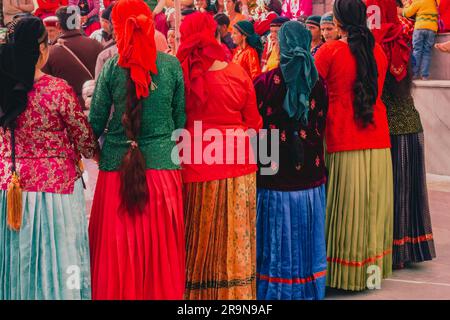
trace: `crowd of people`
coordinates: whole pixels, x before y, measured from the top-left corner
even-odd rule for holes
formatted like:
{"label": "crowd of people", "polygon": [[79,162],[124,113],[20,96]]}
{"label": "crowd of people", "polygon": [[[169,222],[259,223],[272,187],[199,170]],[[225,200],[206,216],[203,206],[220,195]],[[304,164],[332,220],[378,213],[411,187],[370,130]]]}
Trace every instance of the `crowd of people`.
{"label": "crowd of people", "polygon": [[[332,13],[304,16],[310,7],[298,11],[298,1],[272,2],[183,0],[180,30],[175,30],[175,13],[171,0],[64,1],[38,0],[38,11],[31,0],[23,0],[19,14],[5,15],[9,40],[0,49],[0,299],[210,299],[313,300],[325,298],[326,287],[354,291],[377,287],[394,270],[436,257],[427,195],[423,128],[411,94],[413,78],[429,78],[429,59],[438,25],[436,5],[431,13],[420,6],[429,0],[415,0],[403,8],[403,2],[392,0],[334,0]],[[89,222],[84,196],[83,159],[92,159],[98,163],[99,173]],[[369,26],[367,8],[374,4],[380,8],[380,27]],[[261,158],[260,145],[266,146],[271,161]],[[436,45],[436,49],[450,51],[448,43]],[[244,142],[245,155],[239,159],[241,138]],[[415,14],[416,24],[408,19]]]}

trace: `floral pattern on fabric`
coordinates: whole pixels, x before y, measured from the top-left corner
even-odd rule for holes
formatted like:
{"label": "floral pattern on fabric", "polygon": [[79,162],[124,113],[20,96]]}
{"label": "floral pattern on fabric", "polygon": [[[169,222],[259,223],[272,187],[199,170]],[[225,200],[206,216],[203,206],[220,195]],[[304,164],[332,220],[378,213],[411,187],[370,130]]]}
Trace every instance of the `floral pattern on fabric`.
{"label": "floral pattern on fabric", "polygon": [[[35,83],[34,87],[28,96],[28,104],[26,109],[17,119],[17,127],[15,131],[16,139],[16,159],[17,171],[20,177],[22,190],[32,192],[46,192],[68,194],[73,192],[74,182],[79,178],[80,174],[77,170],[77,163],[81,155],[91,159],[96,148],[96,141],[74,91],[64,80],[45,75]],[[11,177],[11,151],[10,132],[0,129],[0,189],[6,190]]]}

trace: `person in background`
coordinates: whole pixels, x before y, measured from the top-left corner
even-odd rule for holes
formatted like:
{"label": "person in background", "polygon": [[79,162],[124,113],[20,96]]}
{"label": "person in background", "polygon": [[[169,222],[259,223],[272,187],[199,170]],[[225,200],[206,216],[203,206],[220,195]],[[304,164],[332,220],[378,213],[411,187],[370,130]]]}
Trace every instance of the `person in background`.
{"label": "person in background", "polygon": [[233,58],[233,62],[240,65],[247,73],[251,79],[255,78],[261,73],[260,58],[263,49],[260,37],[255,33],[253,25],[248,21],[244,20],[236,23],[234,26],[232,37],[234,42],[237,46],[234,52]]}
{"label": "person in background", "polygon": [[342,36],[340,40],[327,42],[318,50],[314,58],[319,75],[325,80],[329,97],[329,105],[326,124],[326,165],[328,169],[326,233],[327,237],[327,286],[338,289],[359,291],[367,289],[372,266],[376,266],[379,279],[389,277],[392,271],[393,219],[393,177],[389,130],[385,106],[381,99],[382,90],[388,66],[386,56],[380,45],[376,43],[372,34],[367,25],[367,8],[362,0],[334,0],[333,13]]}
{"label": "person in background", "polygon": [[233,28],[236,23],[240,21],[247,20],[247,17],[243,14],[241,12],[241,1],[237,0],[224,0],[225,13],[227,14],[230,20],[230,24],[229,25],[228,30],[231,34],[233,32]]}
{"label": "person in background", "polygon": [[112,38],[112,31],[111,14],[113,5],[111,5],[108,7],[102,12],[100,21],[101,25],[101,29],[99,29],[93,32],[90,36],[90,38],[96,40],[101,43],[105,48],[106,44],[110,42]]}
{"label": "person in background", "polygon": [[211,0],[194,0],[194,6],[196,10],[202,12],[206,12],[213,15],[217,13],[217,10],[216,3],[213,4]]}
{"label": "person in background", "polygon": [[429,72],[431,61],[431,54],[432,48],[435,42],[436,36],[438,29],[438,10],[436,6],[436,0],[413,0],[409,6],[405,6],[404,8],[399,10],[404,17],[408,18],[416,15],[413,36],[413,54],[415,62],[413,66],[413,77],[416,79],[428,80],[430,75]]}
{"label": "person in background", "polygon": [[73,6],[77,6],[80,10],[81,18],[82,29],[88,37],[95,31],[101,28],[99,15],[100,9],[100,0],[69,0],[69,7]]}
{"label": "person in background", "polygon": [[312,37],[311,48],[311,54],[314,56],[318,49],[322,46],[324,42],[322,37],[320,24],[321,20],[321,16],[317,15],[312,15],[307,18],[305,23],[307,27],[311,33]]}
{"label": "person in background", "polygon": [[302,17],[306,17],[312,14],[312,0],[283,0],[282,11],[282,15],[287,17],[290,19],[297,19]]}
{"label": "person in background", "polygon": [[333,14],[334,13],[330,12],[325,14],[321,17],[320,26],[322,36],[325,42],[336,40],[338,40],[340,36],[339,37],[338,29],[335,24],[333,20]]}
{"label": "person in background", "polygon": [[414,105],[414,100],[411,94],[412,81],[410,37],[403,28],[397,13],[395,0],[368,0],[368,4],[374,4],[379,6],[381,13],[381,26],[372,31],[376,40],[384,49],[388,62],[389,67],[383,89],[382,100],[386,106],[392,146],[391,151],[393,167],[394,184],[393,267],[397,269],[406,267],[408,264],[431,260],[436,257],[428,199],[426,181],[424,146],[424,135],[420,115]]}
{"label": "person in background", "polygon": [[[252,150],[249,139],[248,129],[260,130],[263,122],[258,112],[253,84],[250,78],[239,65],[225,62],[223,49],[215,38],[216,23],[209,14],[197,12],[186,17],[180,28],[181,38],[180,48],[177,54],[183,69],[186,92],[186,130],[191,134],[181,143],[190,147],[210,129],[220,132],[226,144],[219,144],[216,154],[221,153],[220,159],[211,164],[206,164],[211,160],[206,158],[199,164],[182,160],[185,208],[187,257],[186,262],[186,288],[185,299],[227,300],[232,299],[256,299],[256,283],[255,279],[256,265],[256,165],[251,163]],[[196,157],[207,153],[208,143],[201,145],[202,149],[188,155]],[[239,150],[237,140],[245,139],[245,150]],[[203,129],[197,134],[195,121],[201,121]],[[243,130],[241,135],[238,130]]]}
{"label": "person in background", "polygon": [[60,35],[61,31],[58,27],[58,18],[55,16],[49,16],[47,17],[42,20],[47,31],[49,44],[53,44]]}
{"label": "person in background", "polygon": [[82,86],[86,81],[94,79],[96,61],[98,56],[104,47],[97,41],[89,38],[83,35],[81,29],[74,29],[69,25],[72,20],[72,13],[69,7],[62,7],[57,10],[56,15],[58,18],[58,28],[62,34],[57,39],[54,45],[50,47],[48,60],[43,70],[47,74],[66,80],[74,89],[79,99],[80,104],[84,107],[84,101],[82,97]]}
{"label": "person in background", "polygon": [[165,52],[170,55],[175,56],[176,54],[176,34],[175,29],[169,29],[167,36],[167,40],[168,48]]}
{"label": "person in background", "polygon": [[218,30],[220,37],[221,42],[226,45],[227,48],[229,49],[230,53],[236,48],[236,44],[233,41],[231,34],[228,30],[229,30],[230,20],[226,14],[222,13],[219,13],[214,16],[214,18],[218,26]]}
{"label": "person in background", "polygon": [[[79,164],[80,154],[87,158],[93,157],[97,145],[92,131],[73,90],[64,80],[45,74],[42,70],[48,56],[48,42],[45,27],[39,18],[33,16],[20,19],[14,29],[14,42],[4,45],[0,54],[0,128],[0,249],[0,300],[70,300],[91,299],[91,285],[86,205]],[[77,275],[77,285],[69,287],[70,276],[67,272],[75,267]]]}
{"label": "person in background", "polygon": [[67,5],[68,1],[66,0],[37,0],[37,8],[35,12],[34,11],[34,15],[42,19],[43,20],[47,17],[51,16],[55,16],[56,11],[60,6],[64,6]]}
{"label": "person in background", "polygon": [[32,13],[35,8],[35,6],[33,0],[3,0],[3,15],[4,21],[3,21],[5,26],[8,27],[8,24],[10,24],[15,16],[19,14],[28,13]]}
{"label": "person in background", "polygon": [[[184,127],[185,122],[183,74],[178,60],[174,57],[157,51],[154,36],[154,24],[150,8],[141,0],[119,0],[114,6],[112,13],[113,26],[119,54],[106,62],[98,79],[91,106],[89,119],[96,137],[100,137],[107,130],[100,157],[98,181],[94,197],[89,229],[92,276],[92,299],[97,300],[181,300],[185,289],[185,250],[182,183],[179,166],[172,161],[171,152],[177,146],[171,139],[173,131]],[[110,119],[112,104],[114,108]]]}
{"label": "person in background", "polygon": [[278,33],[280,29],[283,24],[290,20],[286,17],[278,17],[273,20],[270,25],[270,31],[268,44],[267,55],[267,59],[266,63],[262,67],[262,72],[270,71],[278,67],[280,62],[280,51],[278,37]]}
{"label": "person in background", "polygon": [[310,52],[311,36],[305,26],[295,20],[283,24],[278,34],[281,58],[280,65],[274,69],[257,77],[254,82],[259,110],[263,118],[264,129],[275,129],[279,131],[279,163],[273,163],[272,167],[278,170],[275,175],[263,175],[260,170],[257,179],[257,299],[264,300],[324,299],[326,271],[325,212],[326,206],[325,185],[326,181],[323,143],[327,113],[328,99],[323,80],[319,78]]}
{"label": "person in background", "polygon": [[150,8],[152,10],[155,23],[155,28],[160,32],[166,37],[169,29],[169,27],[167,23],[166,16],[164,10],[167,0],[144,0],[146,3]]}

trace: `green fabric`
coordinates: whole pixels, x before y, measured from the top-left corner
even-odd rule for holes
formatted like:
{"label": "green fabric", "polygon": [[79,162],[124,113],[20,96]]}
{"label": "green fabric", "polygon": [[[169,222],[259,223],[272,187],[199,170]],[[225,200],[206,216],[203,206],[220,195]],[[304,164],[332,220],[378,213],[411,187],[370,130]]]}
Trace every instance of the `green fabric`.
{"label": "green fabric", "polygon": [[334,288],[359,291],[367,289],[367,280],[374,270],[366,269],[374,265],[379,267],[379,275],[383,278],[388,277],[392,272],[393,218],[393,175],[390,149],[368,149],[327,154],[326,165],[329,170],[329,177],[327,189],[326,227],[328,267],[327,274],[327,286]]}
{"label": "green fabric", "polygon": [[19,232],[11,231],[6,223],[7,209],[6,211],[7,190],[0,190],[0,300],[91,300],[90,260],[87,217],[83,186],[81,180],[77,180],[74,186],[74,192],[70,194],[62,194],[38,192],[23,192],[22,196],[23,212],[22,226]]}
{"label": "green fabric", "polygon": [[311,32],[302,24],[295,21],[291,21],[283,24],[279,32],[280,60],[280,66],[287,89],[287,93],[284,100],[283,107],[290,117],[301,121],[306,125],[308,121],[308,114],[310,94],[318,79],[318,73],[315,66],[313,57],[310,52],[311,38]]}
{"label": "green fabric", "polygon": [[382,98],[387,110],[387,114],[390,133],[392,135],[399,135],[423,132],[420,116],[417,110],[415,109],[413,97],[410,95],[406,98],[399,97],[386,88],[391,87],[388,82],[396,81],[393,77],[387,76],[383,91]]}
{"label": "green fabric", "polygon": [[320,25],[325,24],[332,24],[334,25],[333,17],[333,13],[332,12],[328,12],[326,13],[322,16],[320,21]]}
{"label": "green fabric", "polygon": [[152,11],[154,10],[158,3],[158,0],[144,0],[145,3],[149,6]]}
{"label": "green fabric", "polygon": [[[182,70],[179,62],[176,58],[158,51],[157,62],[158,75],[152,75],[152,81],[158,87],[150,92],[150,96],[143,100],[143,107],[141,127],[141,133],[137,142],[145,157],[147,169],[176,169],[180,168],[171,161],[171,153],[176,144],[171,140],[172,132],[176,129],[183,128],[185,123],[185,109],[184,84]],[[105,139],[101,154],[101,158],[99,166],[101,170],[114,171],[120,167],[123,157],[129,147],[121,120],[126,107],[126,93],[127,81],[126,70],[117,65],[118,54],[106,63],[98,79],[95,91],[92,100],[89,120],[96,136],[100,136],[106,128],[112,105],[114,105],[114,110]]]}
{"label": "green fabric", "polygon": [[256,50],[257,50],[258,54],[261,54],[263,50],[263,46],[261,40],[261,39],[258,34],[255,33],[254,27],[252,23],[246,20],[242,20],[242,21],[237,22],[234,26],[236,29],[247,37],[247,43]]}

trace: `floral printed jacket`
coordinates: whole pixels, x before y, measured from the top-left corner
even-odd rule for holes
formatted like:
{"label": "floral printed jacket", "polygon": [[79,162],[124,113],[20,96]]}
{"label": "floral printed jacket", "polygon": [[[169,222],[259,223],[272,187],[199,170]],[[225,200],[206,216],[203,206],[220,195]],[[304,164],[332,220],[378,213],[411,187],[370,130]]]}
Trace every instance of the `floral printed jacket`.
{"label": "floral printed jacket", "polygon": [[[43,192],[69,194],[73,192],[74,183],[80,176],[77,166],[80,154],[88,158],[93,156],[97,143],[90,127],[73,90],[64,80],[47,75],[45,75],[35,82],[34,87],[28,96],[28,104],[26,109],[17,119],[17,126],[15,130],[16,142],[16,165],[22,189],[29,192]],[[10,131],[0,129],[0,190],[6,190],[11,177],[11,150]]]}

